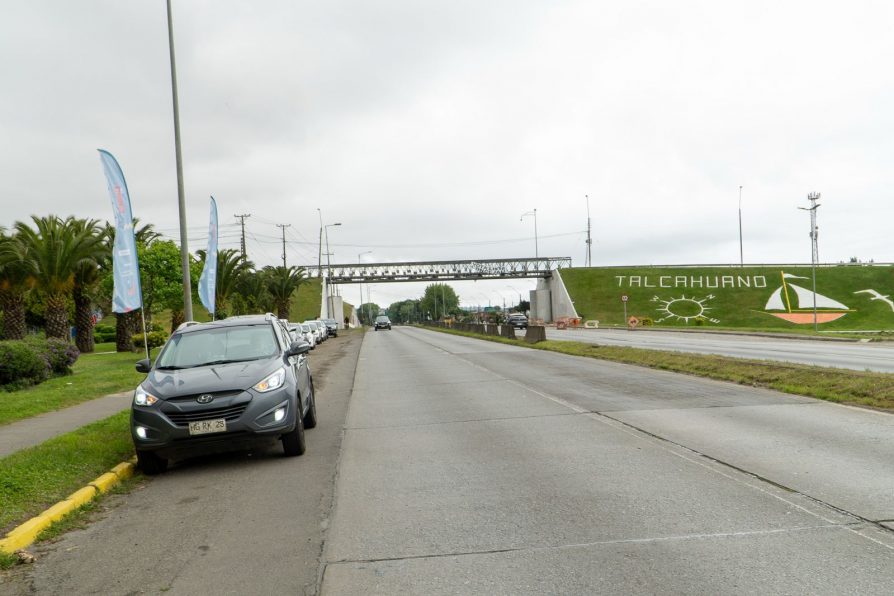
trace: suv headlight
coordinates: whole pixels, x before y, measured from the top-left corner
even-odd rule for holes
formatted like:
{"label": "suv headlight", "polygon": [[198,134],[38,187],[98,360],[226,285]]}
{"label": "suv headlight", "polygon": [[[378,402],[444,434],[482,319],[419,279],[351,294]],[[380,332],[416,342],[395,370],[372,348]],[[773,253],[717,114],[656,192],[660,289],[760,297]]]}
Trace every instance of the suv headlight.
{"label": "suv headlight", "polygon": [[270,375],[266,378],[255,385],[253,388],[260,392],[268,392],[279,388],[285,383],[285,369],[279,369],[279,370]]}
{"label": "suv headlight", "polygon": [[138,386],[135,391],[133,401],[134,405],[143,406],[151,406],[157,402],[158,398],[150,394],[143,389],[142,386]]}

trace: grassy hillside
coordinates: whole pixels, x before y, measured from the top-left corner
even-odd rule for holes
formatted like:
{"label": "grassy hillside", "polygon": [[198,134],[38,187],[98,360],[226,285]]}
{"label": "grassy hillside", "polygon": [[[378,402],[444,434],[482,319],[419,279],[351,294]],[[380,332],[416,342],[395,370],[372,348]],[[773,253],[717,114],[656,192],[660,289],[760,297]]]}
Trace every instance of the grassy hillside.
{"label": "grassy hillside", "polygon": [[[812,292],[811,267],[683,267],[575,268],[562,270],[562,277],[579,314],[584,320],[595,319],[606,325],[619,325],[624,323],[622,295],[628,296],[627,314],[652,320],[656,326],[690,326],[743,327],[763,329],[812,329],[813,299],[798,301],[798,287]],[[829,317],[840,315],[836,320],[820,324],[820,330],[894,330],[894,305],[861,290],[873,290],[886,297],[894,297],[894,266],[842,266],[818,267],[816,292],[847,307],[818,308]],[[797,323],[784,320],[771,313],[788,315],[804,312],[808,321]],[[782,288],[778,303],[782,308],[769,308],[768,303],[778,288]],[[790,276],[783,282],[783,272]]]}
{"label": "grassy hillside", "polygon": [[292,298],[289,316],[289,321],[302,321],[319,318],[322,305],[322,283],[320,278],[311,278],[300,286],[298,291]]}

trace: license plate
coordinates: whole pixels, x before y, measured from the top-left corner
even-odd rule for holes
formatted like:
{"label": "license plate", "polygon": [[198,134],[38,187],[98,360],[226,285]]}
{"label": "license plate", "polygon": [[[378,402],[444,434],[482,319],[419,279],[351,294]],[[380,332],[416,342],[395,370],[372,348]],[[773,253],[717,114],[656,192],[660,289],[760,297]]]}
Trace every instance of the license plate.
{"label": "license plate", "polygon": [[189,424],[189,435],[195,435],[222,432],[226,431],[226,419],[215,419],[213,420],[207,420],[191,422]]}

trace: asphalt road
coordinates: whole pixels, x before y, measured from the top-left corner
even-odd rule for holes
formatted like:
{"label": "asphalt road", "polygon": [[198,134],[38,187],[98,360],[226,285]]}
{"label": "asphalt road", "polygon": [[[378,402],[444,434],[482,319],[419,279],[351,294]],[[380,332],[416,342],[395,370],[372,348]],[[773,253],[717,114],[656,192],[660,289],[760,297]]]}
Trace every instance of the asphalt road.
{"label": "asphalt road", "polygon": [[343,446],[333,519],[324,554],[323,594],[758,594],[890,594],[894,579],[894,534],[881,523],[894,517],[894,416],[675,374],[397,327],[392,331],[367,335],[359,361]]}
{"label": "asphalt road", "polygon": [[102,513],[85,530],[71,532],[54,544],[37,546],[34,551],[39,560],[34,565],[20,567],[0,585],[0,594],[100,594],[104,595],[145,594],[312,594],[317,592],[324,532],[328,526],[343,427],[362,335],[356,332],[331,339],[317,347],[309,356],[317,397],[318,426],[307,432],[307,452],[299,457],[285,458],[279,444],[251,453],[236,453],[190,460],[175,465],[165,474],[151,479],[129,494],[105,500]]}
{"label": "asphalt road", "polygon": [[283,458],[279,449],[191,460],[114,502],[87,528],[37,550],[39,561],[0,588],[2,594],[241,594],[322,593],[328,595],[379,594],[890,594],[894,577],[894,416],[671,373],[523,348],[397,326],[391,331],[370,332],[325,343],[310,357],[318,387],[320,424],[308,434],[308,452],[300,458]]}
{"label": "asphalt road", "polygon": [[894,372],[894,344],[887,342],[866,343],[837,341],[823,341],[725,334],[663,331],[607,329],[580,329],[556,330],[551,328],[546,331],[548,339],[577,341],[607,345],[624,346],[660,350],[714,354],[743,358],[781,361],[857,370],[869,370],[889,373]]}

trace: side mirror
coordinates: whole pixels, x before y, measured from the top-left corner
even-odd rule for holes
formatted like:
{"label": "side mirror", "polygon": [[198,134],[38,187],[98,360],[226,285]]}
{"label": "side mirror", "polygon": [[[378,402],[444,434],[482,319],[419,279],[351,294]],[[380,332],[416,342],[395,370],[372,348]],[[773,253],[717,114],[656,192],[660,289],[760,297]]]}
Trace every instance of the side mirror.
{"label": "side mirror", "polygon": [[152,365],[150,359],[142,359],[137,362],[135,366],[136,371],[142,373],[149,373]]}
{"label": "side mirror", "polygon": [[309,343],[302,341],[294,341],[289,348],[285,354],[290,357],[304,354],[310,351],[311,347]]}

